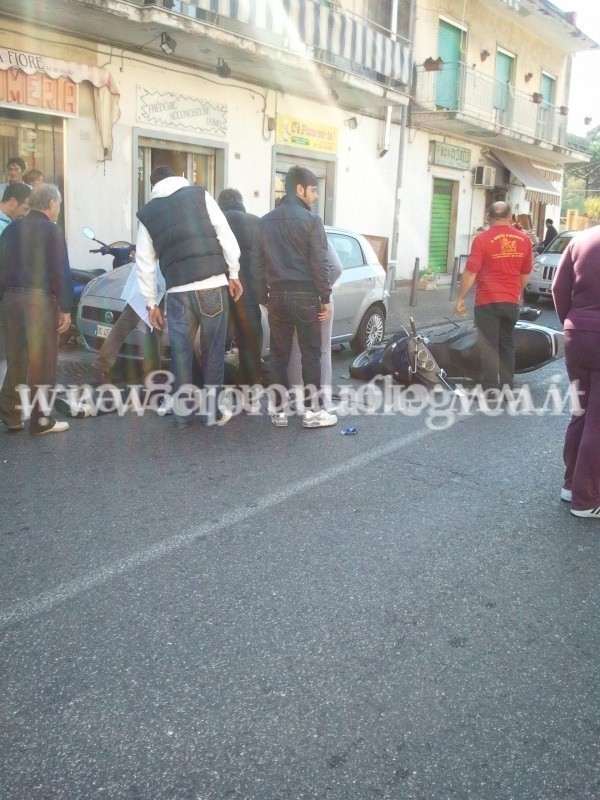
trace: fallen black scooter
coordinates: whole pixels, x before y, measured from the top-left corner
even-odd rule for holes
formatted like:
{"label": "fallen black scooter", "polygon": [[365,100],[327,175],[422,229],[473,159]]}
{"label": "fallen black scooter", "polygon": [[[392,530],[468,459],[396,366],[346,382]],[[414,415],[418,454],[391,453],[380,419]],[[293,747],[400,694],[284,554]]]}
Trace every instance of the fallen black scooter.
{"label": "fallen black scooter", "polygon": [[[428,353],[436,367],[443,372],[443,379],[452,387],[456,380],[465,379],[477,382],[480,377],[480,360],[477,344],[477,331],[471,324],[449,321],[448,324],[435,325],[426,327],[419,332],[421,359],[426,363]],[[425,383],[414,370],[411,341],[415,341],[415,329],[411,333],[405,329],[394,334],[383,343],[366,350],[355,358],[349,369],[351,377],[366,381],[384,375],[392,375],[396,382],[406,386],[415,381]],[[562,332],[520,319],[515,328],[515,372],[519,374],[536,370],[555,360],[564,356],[564,345]],[[525,309],[522,313],[531,318],[530,309]]]}

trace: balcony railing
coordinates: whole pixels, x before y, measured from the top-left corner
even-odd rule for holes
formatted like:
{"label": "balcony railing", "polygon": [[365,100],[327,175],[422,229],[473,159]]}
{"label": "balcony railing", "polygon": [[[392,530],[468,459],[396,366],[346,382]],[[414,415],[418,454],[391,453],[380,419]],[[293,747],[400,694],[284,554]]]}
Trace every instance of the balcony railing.
{"label": "balcony railing", "polygon": [[567,146],[567,122],[566,109],[546,102],[540,95],[535,96],[540,102],[534,102],[534,93],[529,94],[515,89],[509,84],[498,81],[461,62],[446,62],[440,71],[428,71],[422,67],[418,67],[414,94],[414,104],[412,112],[417,120],[420,113],[440,112],[438,113],[456,112],[468,119],[470,125],[477,127],[478,123],[485,129],[494,128],[514,134],[529,137],[563,147]]}
{"label": "balcony railing", "polygon": [[278,2],[263,0],[130,0],[139,6],[153,6],[206,23],[263,44],[306,56],[346,71],[355,73],[389,86],[410,86],[412,75],[411,49],[408,42],[356,16],[343,13],[331,4],[323,4],[317,0],[282,0]]}

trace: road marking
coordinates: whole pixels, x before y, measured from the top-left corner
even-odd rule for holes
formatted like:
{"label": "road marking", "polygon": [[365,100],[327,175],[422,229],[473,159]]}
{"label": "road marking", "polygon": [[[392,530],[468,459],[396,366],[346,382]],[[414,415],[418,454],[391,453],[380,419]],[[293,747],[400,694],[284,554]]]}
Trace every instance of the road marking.
{"label": "road marking", "polygon": [[78,578],[36,595],[0,612],[0,630],[25,621],[49,610],[58,605],[99,586],[114,578],[135,570],[193,542],[199,538],[239,524],[260,513],[270,509],[303,492],[388,455],[438,431],[425,427],[406,436],[395,439],[375,449],[355,456],[344,462],[278,491],[268,494],[251,507],[242,507],[225,513],[219,522],[201,525],[186,533],[176,535],[135,553],[110,565],[92,571]]}

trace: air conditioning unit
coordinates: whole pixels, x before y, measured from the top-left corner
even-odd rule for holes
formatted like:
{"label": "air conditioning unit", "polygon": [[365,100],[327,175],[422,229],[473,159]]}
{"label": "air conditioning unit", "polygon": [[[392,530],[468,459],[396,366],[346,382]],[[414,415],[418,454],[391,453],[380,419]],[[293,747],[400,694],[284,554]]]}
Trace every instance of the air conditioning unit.
{"label": "air conditioning unit", "polygon": [[489,166],[480,166],[475,168],[474,186],[477,187],[493,188],[495,186],[496,174],[496,168]]}

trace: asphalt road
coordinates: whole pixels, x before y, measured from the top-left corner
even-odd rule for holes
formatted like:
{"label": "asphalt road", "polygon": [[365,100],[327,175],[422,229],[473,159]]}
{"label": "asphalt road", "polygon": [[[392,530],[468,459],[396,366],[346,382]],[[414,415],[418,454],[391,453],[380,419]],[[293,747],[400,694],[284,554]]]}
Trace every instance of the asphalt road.
{"label": "asphalt road", "polygon": [[[373,798],[400,800],[539,800],[600,798],[598,523],[574,518],[558,497],[562,477],[561,448],[568,412],[491,417],[479,411],[461,414],[443,431],[429,413],[362,414],[349,420],[359,434],[341,437],[340,428],[304,430],[296,418],[287,429],[275,429],[264,416],[239,416],[223,428],[174,430],[170,418],[116,414],[74,421],[68,433],[34,441],[26,434],[0,434],[2,479],[0,653],[0,797],[7,800],[365,800]],[[566,391],[564,363],[558,362],[528,376],[534,404],[542,409],[550,386]],[[334,375],[347,385],[347,351],[334,354]],[[78,357],[65,352],[63,369],[77,370]]]}

